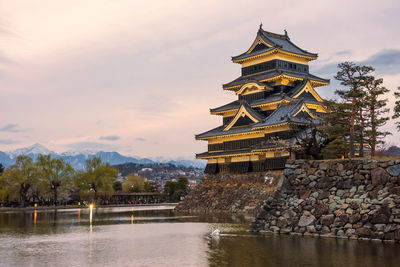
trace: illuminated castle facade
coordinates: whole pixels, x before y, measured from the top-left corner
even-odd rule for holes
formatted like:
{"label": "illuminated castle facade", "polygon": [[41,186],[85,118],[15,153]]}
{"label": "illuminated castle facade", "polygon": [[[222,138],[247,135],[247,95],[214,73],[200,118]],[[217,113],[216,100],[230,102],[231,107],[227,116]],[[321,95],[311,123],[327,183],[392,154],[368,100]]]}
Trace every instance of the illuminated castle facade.
{"label": "illuminated castle facade", "polygon": [[315,90],[315,87],[329,85],[329,80],[323,79],[309,73],[309,62],[316,59],[318,55],[302,49],[292,43],[286,31],[283,35],[264,31],[261,24],[256,37],[250,48],[245,52],[237,56],[232,57],[232,61],[242,65],[241,77],[223,85],[223,89],[234,92],[238,99],[227,104],[210,110],[211,114],[222,116],[222,125],[203,133],[196,135],[196,140],[207,140],[209,151],[195,155],[199,159],[208,159],[205,173],[238,173],[264,171],[284,168],[285,163],[288,158],[293,156],[298,146],[295,135],[299,130],[305,130],[312,123],[320,123],[320,116],[327,112],[322,100]]}

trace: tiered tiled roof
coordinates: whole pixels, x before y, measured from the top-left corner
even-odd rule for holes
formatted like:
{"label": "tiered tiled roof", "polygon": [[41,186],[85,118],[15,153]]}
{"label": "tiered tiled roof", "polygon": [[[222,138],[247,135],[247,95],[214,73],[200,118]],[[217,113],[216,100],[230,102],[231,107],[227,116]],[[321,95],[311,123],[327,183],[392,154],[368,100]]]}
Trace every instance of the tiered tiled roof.
{"label": "tiered tiled roof", "polygon": [[260,24],[260,29],[258,30],[256,40],[259,36],[264,41],[271,46],[270,47],[266,47],[262,49],[253,49],[253,51],[247,51],[237,56],[232,57],[233,60],[237,60],[247,58],[273,50],[277,48],[287,52],[297,54],[303,56],[316,58],[319,54],[311,53],[300,48],[290,41],[290,39],[286,31],[284,35],[269,32],[262,29]]}

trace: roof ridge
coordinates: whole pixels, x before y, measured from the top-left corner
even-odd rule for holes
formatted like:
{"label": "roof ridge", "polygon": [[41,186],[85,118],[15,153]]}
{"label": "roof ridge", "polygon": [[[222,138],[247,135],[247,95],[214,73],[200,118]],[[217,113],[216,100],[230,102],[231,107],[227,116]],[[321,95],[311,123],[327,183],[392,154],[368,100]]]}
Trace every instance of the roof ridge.
{"label": "roof ridge", "polygon": [[290,39],[287,34],[286,30],[285,29],[285,34],[279,34],[267,31],[261,28],[260,27],[261,33],[262,33],[268,36],[277,38],[285,40],[289,40]]}

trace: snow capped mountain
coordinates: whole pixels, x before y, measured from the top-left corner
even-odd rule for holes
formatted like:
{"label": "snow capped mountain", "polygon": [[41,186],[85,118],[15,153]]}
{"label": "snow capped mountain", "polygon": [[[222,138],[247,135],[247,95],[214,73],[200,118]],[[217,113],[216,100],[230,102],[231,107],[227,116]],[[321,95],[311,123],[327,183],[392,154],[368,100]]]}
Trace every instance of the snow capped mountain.
{"label": "snow capped mountain", "polygon": [[15,158],[20,155],[37,155],[42,154],[46,155],[51,154],[49,155],[54,155],[55,153],[51,151],[42,145],[38,143],[37,143],[33,145],[25,148],[16,149],[15,151],[10,152],[6,152],[6,154],[8,154],[11,159]]}
{"label": "snow capped mountain", "polygon": [[94,155],[98,152],[97,151],[91,150],[69,150],[65,152],[63,152],[59,155],[64,156],[72,156],[83,155],[85,156]]}
{"label": "snow capped mountain", "polygon": [[125,156],[122,155],[117,152],[110,152],[86,150],[81,151],[73,150],[68,151],[58,154],[37,143],[29,147],[17,149],[15,151],[5,152],[0,151],[0,162],[3,166],[7,167],[15,163],[17,156],[22,155],[26,155],[35,159],[41,154],[49,154],[56,158],[61,158],[70,163],[73,168],[78,169],[84,169],[87,158],[100,157],[102,161],[114,165],[128,163],[145,164],[164,163],[185,166],[185,167],[204,168],[205,166],[205,162],[198,160],[183,158],[167,158],[159,157],[150,159],[148,158],[144,158]]}

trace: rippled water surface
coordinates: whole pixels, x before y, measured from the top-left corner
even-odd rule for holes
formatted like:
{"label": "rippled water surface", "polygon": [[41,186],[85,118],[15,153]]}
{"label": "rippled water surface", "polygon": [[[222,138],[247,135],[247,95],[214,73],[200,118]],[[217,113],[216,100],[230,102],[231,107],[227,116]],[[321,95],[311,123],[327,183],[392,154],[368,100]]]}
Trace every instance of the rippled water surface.
{"label": "rippled water surface", "polygon": [[[90,221],[90,209],[74,209],[60,210],[0,212],[0,266],[281,266],[400,266],[400,245],[362,241],[354,241],[305,237],[252,234],[247,232],[248,218],[218,215],[210,216],[199,216],[176,214],[168,207],[135,207],[103,208],[93,209]],[[209,234],[215,229],[221,229],[221,236],[213,239]]]}

